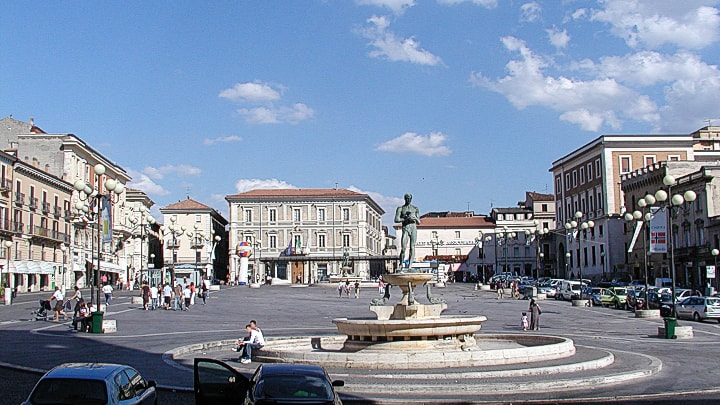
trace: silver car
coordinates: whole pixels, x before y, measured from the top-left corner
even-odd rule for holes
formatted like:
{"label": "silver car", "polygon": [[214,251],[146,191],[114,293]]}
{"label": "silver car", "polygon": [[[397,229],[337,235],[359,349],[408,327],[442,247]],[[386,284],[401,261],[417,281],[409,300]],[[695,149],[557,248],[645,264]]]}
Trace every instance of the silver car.
{"label": "silver car", "polygon": [[155,381],[146,381],[136,369],[126,365],[102,363],[68,363],[55,367],[42,376],[23,405],[60,404],[97,404],[120,405],[157,405],[156,385]]}
{"label": "silver car", "polygon": [[691,296],[676,304],[676,313],[678,318],[691,319],[697,321],[701,321],[707,319],[716,319],[720,324],[720,298],[712,297]]}

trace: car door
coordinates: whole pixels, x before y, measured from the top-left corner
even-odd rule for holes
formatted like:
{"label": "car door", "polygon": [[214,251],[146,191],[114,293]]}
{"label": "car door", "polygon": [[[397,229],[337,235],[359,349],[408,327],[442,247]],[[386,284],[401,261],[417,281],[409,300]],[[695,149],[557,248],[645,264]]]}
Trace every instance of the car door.
{"label": "car door", "polygon": [[680,302],[676,306],[676,313],[679,318],[691,318],[693,310],[691,304],[692,298],[687,298]]}
{"label": "car door", "polygon": [[130,383],[132,387],[132,393],[134,396],[127,398],[126,402],[121,402],[122,404],[135,405],[155,405],[157,402],[157,395],[154,382],[147,382],[138,371],[133,368],[129,367],[123,371],[128,375]]}
{"label": "car door", "polygon": [[242,404],[245,399],[250,384],[249,379],[227,364],[219,360],[204,358],[194,358],[194,385],[195,401],[196,405]]}

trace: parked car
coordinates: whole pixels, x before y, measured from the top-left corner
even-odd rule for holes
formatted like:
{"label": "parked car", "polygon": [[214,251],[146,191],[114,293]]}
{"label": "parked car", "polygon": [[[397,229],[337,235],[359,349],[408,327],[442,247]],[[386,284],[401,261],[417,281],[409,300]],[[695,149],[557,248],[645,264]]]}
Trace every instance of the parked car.
{"label": "parked car", "polygon": [[640,310],[644,309],[645,305],[645,291],[642,290],[628,289],[627,292],[625,307],[626,310],[636,310],[636,309]]}
{"label": "parked car", "polygon": [[672,304],[673,306],[672,298],[670,293],[663,293],[656,290],[650,290],[647,295],[648,296],[647,305],[648,309],[659,309],[662,316],[670,316],[672,313]]}
{"label": "parked car", "polygon": [[289,364],[261,364],[249,379],[224,362],[214,359],[194,358],[194,388],[196,405],[240,403],[247,405],[260,404],[271,404],[342,405],[342,401],[334,388],[344,386],[343,380],[331,380],[324,367],[313,365]]}
{"label": "parked car", "polygon": [[604,288],[596,287],[592,287],[589,292],[589,296],[592,301],[592,305],[602,306],[602,304],[601,295],[605,293]]}
{"label": "parked car", "polygon": [[137,370],[127,365],[103,363],[67,363],[55,367],[43,375],[37,383],[23,405],[52,404],[66,404],[149,405],[157,405],[156,385],[155,381],[146,381]]}
{"label": "parked car", "polygon": [[691,296],[676,304],[676,313],[678,318],[691,319],[698,322],[707,319],[716,319],[720,324],[720,298],[711,297]]}
{"label": "parked car", "polygon": [[614,296],[610,304],[616,308],[625,308],[626,304],[628,289],[625,287],[612,287],[608,289]]}
{"label": "parked car", "polygon": [[543,284],[538,287],[538,292],[546,294],[546,298],[551,298],[555,297],[556,293],[556,289],[548,284]]}

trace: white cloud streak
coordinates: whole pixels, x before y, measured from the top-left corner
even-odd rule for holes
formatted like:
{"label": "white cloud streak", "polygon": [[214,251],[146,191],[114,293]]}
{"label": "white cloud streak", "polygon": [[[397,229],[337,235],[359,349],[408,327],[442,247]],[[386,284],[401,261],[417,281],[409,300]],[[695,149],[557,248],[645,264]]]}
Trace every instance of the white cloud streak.
{"label": "white cloud streak", "polygon": [[457,4],[468,2],[490,9],[497,7],[499,1],[495,0],[437,0],[438,4],[454,5]]}
{"label": "white cloud streak", "polygon": [[299,187],[290,184],[282,180],[276,179],[242,179],[238,180],[235,184],[235,188],[238,193],[241,193],[256,189],[295,189]]}
{"label": "white cloud streak", "polygon": [[[291,106],[277,105],[282,97],[283,86],[274,86],[280,89],[276,89],[269,84],[257,82],[237,83],[234,87],[220,92],[219,97],[239,103],[252,104],[249,106],[238,109],[237,113],[244,118],[247,123],[256,124],[279,124],[288,123],[293,125],[314,117],[315,111],[304,103],[296,103]],[[241,137],[219,139],[220,142],[231,142],[240,141]],[[213,144],[213,140],[205,140],[205,144]]]}
{"label": "white cloud streak", "polygon": [[156,196],[163,196],[171,194],[171,192],[160,185],[156,183],[147,175],[143,173],[130,169],[128,169],[128,174],[132,177],[132,181],[128,183],[128,187],[143,191],[144,192],[149,195]]}
{"label": "white cloud streak", "polygon": [[388,29],[390,23],[387,17],[383,16],[373,16],[366,21],[371,25],[361,30],[362,35],[370,41],[369,45],[375,49],[369,51],[369,56],[373,58],[385,58],[391,61],[409,62],[414,64],[434,66],[442,63],[441,58],[421,48],[419,43],[413,37],[405,38],[397,38],[394,33]]}
{"label": "white cloud streak", "polygon": [[276,101],[281,98],[281,90],[277,90],[273,88],[268,84],[259,82],[236,83],[234,87],[223,90],[219,93],[219,97],[227,99],[236,102],[246,102],[259,103]]}
{"label": "white cloud streak", "polygon": [[520,20],[523,22],[535,22],[540,20],[541,18],[542,9],[539,3],[535,1],[523,4],[520,8]]}
{"label": "white cloud streak", "polygon": [[180,177],[193,176],[197,176],[201,174],[201,169],[197,167],[188,165],[165,165],[158,168],[150,166],[143,168],[143,174],[154,180],[161,180],[170,175],[174,175]]}
{"label": "white cloud streak", "polygon": [[223,137],[219,137],[210,139],[211,138],[206,138],[203,140],[203,144],[206,145],[213,145],[223,143],[227,143],[240,142],[244,139],[243,138],[239,136],[227,136]]}
{"label": "white cloud streak", "polygon": [[398,137],[383,143],[377,146],[376,150],[385,152],[400,153],[408,153],[417,154],[425,156],[446,156],[451,154],[451,149],[443,143],[447,140],[447,136],[438,132],[434,132],[427,135],[421,135],[411,132],[407,132]]}
{"label": "white cloud streak", "polygon": [[362,5],[368,5],[382,7],[390,9],[394,14],[398,15],[403,14],[405,10],[415,6],[415,0],[356,0],[356,3]]}

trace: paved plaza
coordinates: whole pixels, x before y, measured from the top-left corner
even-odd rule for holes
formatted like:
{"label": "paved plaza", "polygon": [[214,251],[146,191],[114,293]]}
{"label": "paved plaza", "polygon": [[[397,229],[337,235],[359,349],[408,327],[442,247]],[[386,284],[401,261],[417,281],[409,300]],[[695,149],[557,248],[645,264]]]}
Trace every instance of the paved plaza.
{"label": "paved plaza", "polygon": [[[519,325],[521,312],[527,310],[527,300],[497,299],[493,291],[475,291],[472,284],[457,283],[433,290],[434,296],[443,296],[448,304],[447,315],[483,315],[487,317],[480,334],[537,334],[567,337],[574,341],[578,352],[572,358],[509,366],[454,368],[437,368],[430,364],[423,370],[370,370],[359,368],[329,368],[331,377],[345,380],[346,386],[339,390],[347,403],[426,403],[513,402],[530,401],[543,403],[618,401],[644,403],[702,401],[709,403],[720,396],[720,370],[716,363],[720,355],[720,325],[714,322],[699,323],[683,321],[683,325],[693,325],[694,338],[689,340],[667,340],[656,337],[663,319],[639,319],[631,312],[606,308],[573,307],[567,302],[550,300],[542,301],[541,331],[522,332]],[[243,372],[250,374],[258,364],[243,365],[236,361],[237,354],[222,347],[217,349],[203,344],[227,341],[238,338],[248,320],[255,319],[269,340],[291,337],[324,337],[336,335],[333,318],[370,318],[369,301],[378,296],[377,288],[366,287],[361,290],[359,299],[339,297],[333,285],[307,287],[269,286],[253,289],[244,286],[226,287],[210,295],[207,305],[196,304],[187,311],[145,311],[130,301],[139,291],[118,291],[105,317],[117,321],[118,333],[106,334],[72,333],[68,322],[30,321],[32,312],[49,293],[22,294],[12,306],[0,306],[0,335],[4,343],[0,358],[3,366],[41,372],[63,362],[80,361],[117,362],[130,364],[164,388],[190,392],[192,385],[192,357],[211,357],[226,360]],[[399,290],[393,288],[392,303],[399,298]],[[188,393],[184,398],[191,404],[192,396]]]}

